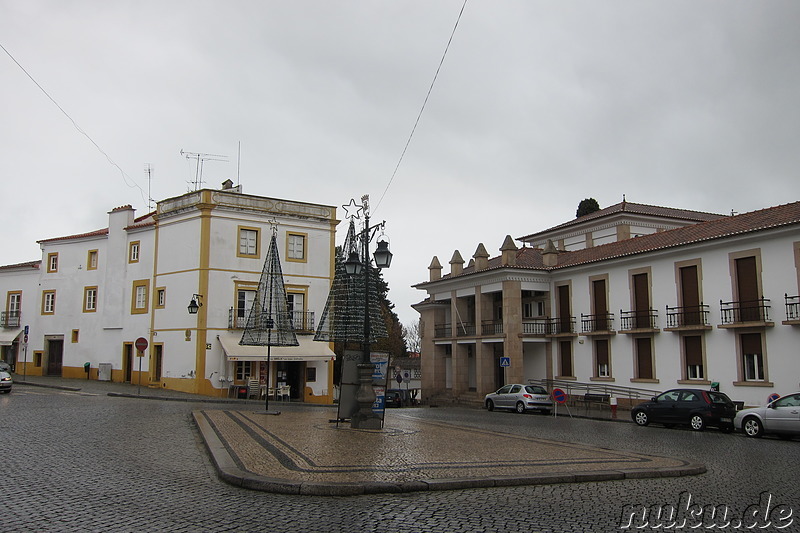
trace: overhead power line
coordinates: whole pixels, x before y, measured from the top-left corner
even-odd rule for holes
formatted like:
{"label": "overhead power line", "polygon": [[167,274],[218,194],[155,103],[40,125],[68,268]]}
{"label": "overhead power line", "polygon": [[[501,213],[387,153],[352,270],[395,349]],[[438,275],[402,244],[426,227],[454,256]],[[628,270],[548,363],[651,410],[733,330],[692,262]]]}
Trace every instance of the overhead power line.
{"label": "overhead power line", "polygon": [[[119,171],[126,185],[131,188],[138,188],[145,204],[147,204],[144,195],[144,191],[140,185],[132,178],[105,152],[93,138],[80,127],[77,123],[62,107],[33,77],[0,42],[0,47],[11,59],[42,92],[70,121],[78,132],[85,136],[106,159],[113,166]],[[129,179],[132,184],[128,183]]]}
{"label": "overhead power line", "polygon": [[379,207],[394,179],[397,173],[415,132],[437,79],[462,16],[466,6],[467,0],[464,0],[456,21],[434,76],[409,136],[388,183],[376,205],[375,210]]}

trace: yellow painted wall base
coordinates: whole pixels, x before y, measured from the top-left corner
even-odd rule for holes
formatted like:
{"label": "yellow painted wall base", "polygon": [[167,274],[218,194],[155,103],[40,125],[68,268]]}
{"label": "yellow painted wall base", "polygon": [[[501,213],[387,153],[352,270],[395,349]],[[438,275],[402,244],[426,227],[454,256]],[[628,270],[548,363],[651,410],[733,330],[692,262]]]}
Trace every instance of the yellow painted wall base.
{"label": "yellow painted wall base", "polygon": [[304,402],[307,403],[329,405],[333,404],[333,399],[330,394],[326,395],[314,395],[312,389],[309,387],[305,387],[304,396]]}

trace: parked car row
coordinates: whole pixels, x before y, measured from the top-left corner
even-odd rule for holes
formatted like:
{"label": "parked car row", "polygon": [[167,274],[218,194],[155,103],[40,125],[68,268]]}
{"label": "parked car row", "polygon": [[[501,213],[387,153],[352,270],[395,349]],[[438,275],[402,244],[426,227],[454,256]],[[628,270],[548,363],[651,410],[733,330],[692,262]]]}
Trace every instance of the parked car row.
{"label": "parked car row", "polygon": [[[760,437],[766,434],[773,434],[786,438],[800,434],[800,392],[781,397],[762,407],[744,409],[737,411],[734,403],[725,393],[699,389],[684,388],[669,390],[633,407],[631,411],[631,418],[639,427],[655,423],[668,427],[680,425],[689,426],[692,430],[701,431],[711,426],[727,433],[739,429],[748,437]],[[554,403],[546,389],[537,385],[509,384],[485,396],[484,405],[489,412],[498,409],[510,409],[520,413],[533,410],[549,413]]]}

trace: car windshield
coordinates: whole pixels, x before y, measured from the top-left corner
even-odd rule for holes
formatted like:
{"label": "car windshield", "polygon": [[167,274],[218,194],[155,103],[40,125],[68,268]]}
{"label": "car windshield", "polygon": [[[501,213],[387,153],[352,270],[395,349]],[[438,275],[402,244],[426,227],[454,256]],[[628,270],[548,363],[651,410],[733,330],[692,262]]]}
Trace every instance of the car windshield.
{"label": "car windshield", "polygon": [[546,395],[547,393],[545,389],[543,387],[539,386],[528,385],[525,388],[526,391],[531,394],[542,394]]}

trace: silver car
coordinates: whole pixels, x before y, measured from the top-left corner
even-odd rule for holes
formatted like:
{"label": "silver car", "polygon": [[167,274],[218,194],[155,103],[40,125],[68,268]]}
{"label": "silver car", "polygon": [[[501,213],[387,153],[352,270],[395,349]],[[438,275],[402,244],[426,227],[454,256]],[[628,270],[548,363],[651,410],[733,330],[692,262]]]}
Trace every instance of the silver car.
{"label": "silver car", "polygon": [[782,397],[773,401],[765,406],[745,409],[737,412],[734,422],[735,427],[743,431],[747,437],[760,437],[765,434],[775,434],[784,438],[789,438],[793,435],[800,435],[800,391]]}
{"label": "silver car", "polygon": [[11,392],[13,381],[11,376],[9,372],[4,371],[0,371],[0,393],[7,393]]}
{"label": "silver car", "polygon": [[492,411],[496,408],[501,409],[512,409],[519,413],[523,413],[527,410],[538,410],[545,414],[549,413],[552,408],[552,401],[547,391],[542,386],[534,385],[509,384],[492,393],[485,395],[484,404],[488,411]]}

